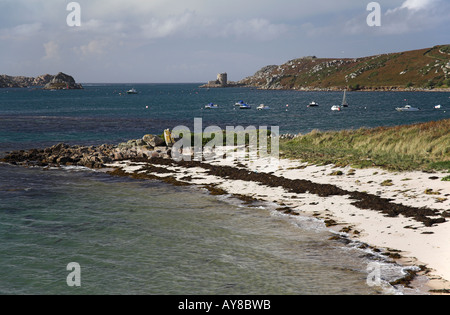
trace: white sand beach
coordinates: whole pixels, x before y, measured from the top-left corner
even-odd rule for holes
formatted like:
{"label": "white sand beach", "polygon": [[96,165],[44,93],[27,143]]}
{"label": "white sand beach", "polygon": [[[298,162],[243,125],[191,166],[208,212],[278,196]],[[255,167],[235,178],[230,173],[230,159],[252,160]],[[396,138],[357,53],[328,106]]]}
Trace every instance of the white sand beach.
{"label": "white sand beach", "polygon": [[[427,284],[433,289],[450,289],[450,218],[442,223],[427,226],[413,218],[400,215],[396,217],[389,217],[378,211],[362,209],[355,206],[349,196],[337,196],[321,197],[312,193],[296,194],[288,191],[282,187],[269,187],[257,182],[230,179],[208,174],[207,169],[201,167],[163,166],[155,165],[171,172],[155,172],[151,174],[160,177],[171,176],[179,181],[197,185],[212,185],[231,194],[245,195],[258,199],[275,203],[290,208],[302,216],[312,216],[324,220],[333,220],[338,224],[329,228],[341,233],[344,227],[351,228],[344,234],[347,238],[357,240],[377,248],[382,248],[401,252],[401,264],[418,266],[424,265],[431,271],[426,275],[431,281]],[[338,168],[330,165],[324,166],[308,165],[299,161],[282,159],[276,165],[263,159],[245,163],[233,161],[223,159],[209,162],[213,165],[238,167],[244,172],[265,173],[288,179],[305,179],[317,184],[330,184],[349,191],[365,192],[372,195],[390,199],[392,203],[419,208],[426,207],[437,211],[441,214],[450,212],[450,183],[440,180],[448,174],[440,173],[408,172],[391,172],[377,168],[365,169]],[[112,168],[119,168],[129,173],[149,172],[142,169],[147,163],[134,163],[127,161],[107,165]],[[330,175],[338,170],[340,175]]]}

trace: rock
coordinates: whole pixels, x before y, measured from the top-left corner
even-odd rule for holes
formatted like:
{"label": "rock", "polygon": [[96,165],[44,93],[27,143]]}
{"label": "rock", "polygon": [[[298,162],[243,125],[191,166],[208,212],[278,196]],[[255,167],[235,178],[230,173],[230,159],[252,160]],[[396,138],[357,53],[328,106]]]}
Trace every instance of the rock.
{"label": "rock", "polygon": [[130,140],[126,143],[128,147],[129,148],[133,148],[138,146],[137,141],[138,140]]}
{"label": "rock", "polygon": [[73,77],[68,75],[61,72],[54,76],[52,80],[44,86],[45,91],[46,90],[50,90],[75,89],[82,89],[83,87],[79,84],[76,83]]}
{"label": "rock", "polygon": [[165,143],[165,141],[159,137],[155,135],[153,135],[147,134],[149,135],[145,135],[142,139],[144,142],[150,146],[155,147],[159,146]]}
{"label": "rock", "polygon": [[[164,146],[154,147],[142,139],[138,139],[119,144],[118,146],[105,144],[98,147],[90,146],[72,146],[62,143],[40,150],[36,149],[16,151],[8,153],[2,160],[4,162],[17,165],[34,166],[52,166],[73,165],[84,166],[90,168],[101,168],[116,161],[139,158],[147,159],[154,157],[170,157],[170,149]],[[164,141],[158,137],[148,135],[145,139],[151,143],[156,145]]]}
{"label": "rock", "polygon": [[136,140],[136,145],[140,147],[147,145],[147,144],[144,140],[140,139]]}

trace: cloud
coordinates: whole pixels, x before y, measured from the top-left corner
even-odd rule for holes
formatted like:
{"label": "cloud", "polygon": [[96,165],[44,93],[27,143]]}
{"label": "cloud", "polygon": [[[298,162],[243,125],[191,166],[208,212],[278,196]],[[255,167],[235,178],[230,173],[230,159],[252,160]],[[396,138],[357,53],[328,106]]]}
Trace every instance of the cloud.
{"label": "cloud", "polygon": [[241,38],[252,39],[260,41],[267,41],[275,39],[284,34],[288,32],[289,28],[286,24],[279,24],[271,23],[269,20],[260,18],[254,18],[249,20],[237,20],[230,23],[226,24],[222,31],[222,35],[226,37],[234,37]]}
{"label": "cloud", "polygon": [[60,48],[59,44],[53,41],[48,42],[43,44],[45,51],[45,56],[42,58],[45,60],[56,60],[60,58]]}
{"label": "cloud", "polygon": [[170,16],[166,18],[152,18],[149,23],[147,23],[141,26],[142,33],[145,38],[154,39],[159,38],[163,38],[171,36],[182,33],[185,33],[186,28],[191,28],[199,24],[196,18],[194,13],[190,11],[186,11],[182,15]]}
{"label": "cloud", "polygon": [[433,5],[438,1],[434,0],[406,0],[402,5],[400,8],[401,9],[406,9],[410,10],[415,11],[426,9]]}
{"label": "cloud", "polygon": [[381,26],[377,27],[369,27],[366,21],[367,15],[371,12],[367,11],[362,13],[343,23],[344,25],[342,28],[345,33],[356,36],[362,34],[377,36],[390,36],[411,34],[415,34],[433,29],[446,28],[449,24],[449,14],[450,6],[447,0],[403,0],[386,10],[389,5],[388,3],[382,3],[381,8],[384,13],[381,17]]}
{"label": "cloud", "polygon": [[21,24],[14,27],[1,29],[0,32],[0,39],[4,39],[3,40],[7,39],[22,40],[27,39],[36,35],[42,30],[42,23],[38,22],[37,23],[25,24]]}
{"label": "cloud", "polygon": [[402,34],[426,30],[435,27],[446,20],[448,24],[448,5],[440,0],[405,0],[401,6],[388,10],[383,17],[383,23],[381,30],[383,34]]}
{"label": "cloud", "polygon": [[84,56],[95,55],[101,55],[105,53],[109,45],[110,44],[108,40],[104,39],[97,39],[95,40],[91,40],[88,44],[75,48],[75,51],[80,54]]}
{"label": "cloud", "polygon": [[214,19],[202,16],[193,11],[186,11],[178,15],[173,15],[163,18],[153,18],[147,23],[141,26],[142,34],[144,38],[153,39],[159,39],[177,36],[185,38],[228,38],[247,39],[261,41],[273,40],[286,33],[289,29],[287,25],[283,24],[272,23],[267,19],[259,18],[245,19],[233,19],[229,20],[221,19]]}

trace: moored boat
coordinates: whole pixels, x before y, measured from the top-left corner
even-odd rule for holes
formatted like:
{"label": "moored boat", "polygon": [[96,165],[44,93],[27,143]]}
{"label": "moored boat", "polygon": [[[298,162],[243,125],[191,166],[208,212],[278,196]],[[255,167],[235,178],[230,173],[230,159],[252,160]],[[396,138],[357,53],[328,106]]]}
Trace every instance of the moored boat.
{"label": "moored boat", "polygon": [[416,108],[409,105],[405,105],[405,106],[400,108],[396,108],[397,111],[402,112],[421,111],[420,110],[420,108]]}
{"label": "moored boat", "polygon": [[213,109],[218,108],[218,105],[213,103],[210,103],[206,105],[205,108],[206,109]]}
{"label": "moored boat", "polygon": [[333,105],[331,109],[333,111],[341,111],[342,110],[342,106],[338,105]]}

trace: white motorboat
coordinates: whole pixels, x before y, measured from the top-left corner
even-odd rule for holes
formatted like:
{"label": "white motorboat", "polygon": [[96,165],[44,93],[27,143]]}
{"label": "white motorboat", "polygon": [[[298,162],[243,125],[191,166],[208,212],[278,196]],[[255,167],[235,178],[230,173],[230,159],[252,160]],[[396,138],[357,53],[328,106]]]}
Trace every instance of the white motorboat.
{"label": "white motorboat", "polygon": [[206,105],[205,108],[206,109],[213,109],[218,108],[218,105],[213,103],[210,103]]}
{"label": "white motorboat", "polygon": [[265,110],[270,109],[270,107],[266,105],[262,104],[256,108],[259,110]]}
{"label": "white motorboat", "polygon": [[443,107],[441,105],[437,105],[433,107],[436,109],[440,109]]}
{"label": "white motorboat", "polygon": [[320,105],[314,101],[313,101],[307,106],[310,107],[317,107]]}
{"label": "white motorboat", "polygon": [[250,109],[253,108],[249,105],[245,103],[244,102],[241,106],[240,104],[240,109]]}
{"label": "white motorboat", "polygon": [[237,102],[236,101],[235,106],[240,106],[244,104],[245,104],[244,101],[243,102],[242,100]]}
{"label": "white motorboat", "polygon": [[136,89],[133,88],[129,90],[128,89],[127,94],[138,94],[138,91],[137,93]]}
{"label": "white motorboat", "polygon": [[336,105],[332,106],[331,110],[334,111],[341,111],[342,109],[343,108],[339,105]]}
{"label": "white motorboat", "polygon": [[402,112],[419,111],[421,110],[418,108],[413,107],[409,105],[405,105],[405,106],[400,108],[396,108],[397,111]]}

